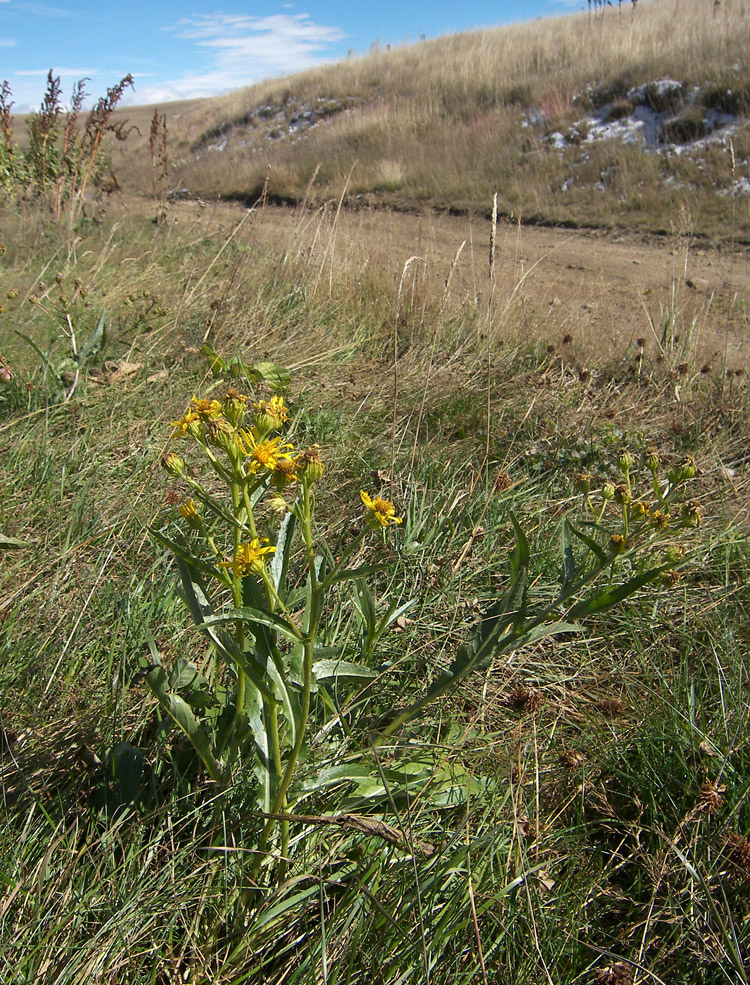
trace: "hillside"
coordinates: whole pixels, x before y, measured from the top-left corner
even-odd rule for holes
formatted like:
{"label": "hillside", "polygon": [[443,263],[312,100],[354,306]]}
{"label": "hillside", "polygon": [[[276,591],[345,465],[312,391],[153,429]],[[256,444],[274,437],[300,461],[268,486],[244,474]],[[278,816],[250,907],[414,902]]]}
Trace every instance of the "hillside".
{"label": "hillside", "polygon": [[[265,191],[272,201],[320,203],[343,196],[348,204],[488,213],[496,191],[500,214],[537,222],[663,232],[688,224],[695,233],[725,239],[734,207],[750,190],[750,20],[741,0],[653,0],[639,4],[457,35],[386,50],[238,91],[225,97],[166,106],[170,161],[169,189],[174,195],[254,201]],[[115,148],[115,169],[123,189],[132,190],[152,187],[147,141],[151,106],[122,113],[137,123],[143,135]],[[735,208],[738,236],[750,237],[748,210]]]}

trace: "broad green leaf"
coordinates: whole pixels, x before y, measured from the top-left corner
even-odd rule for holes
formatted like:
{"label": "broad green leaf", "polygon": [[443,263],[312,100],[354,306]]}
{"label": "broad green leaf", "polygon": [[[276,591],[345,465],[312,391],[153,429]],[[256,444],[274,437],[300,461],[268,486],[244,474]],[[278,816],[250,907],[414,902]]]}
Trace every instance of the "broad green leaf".
{"label": "broad green leaf", "polygon": [[222,771],[212,752],[209,738],[202,723],[198,721],[189,705],[178,695],[170,693],[168,689],[168,674],[162,666],[154,666],[146,673],[145,678],[147,684],[159,702],[161,706],[188,737],[212,778],[220,783]]}
{"label": "broad green leaf", "polygon": [[334,570],[328,577],[324,583],[326,588],[340,581],[347,580],[356,580],[376,574],[382,571],[390,569],[390,565],[384,564],[376,564],[372,565],[363,565],[353,569],[348,569]]}
{"label": "broad green leaf", "polygon": [[655,580],[661,572],[669,569],[670,565],[663,565],[635,576],[617,587],[608,589],[589,598],[581,600],[569,610],[568,616],[575,619],[581,619],[598,612],[602,612],[624,600],[646,585]]}
{"label": "broad green leaf", "polygon": [[276,390],[282,389],[290,383],[291,375],[288,369],[272,362],[256,362],[249,366],[243,365],[246,374],[251,380],[255,381],[259,379],[266,383],[270,388]]}
{"label": "broad green leaf", "polygon": [[296,517],[292,511],[286,513],[281,523],[276,543],[276,550],[272,557],[269,567],[269,572],[273,585],[280,597],[284,598],[286,587],[286,580],[296,524]]}
{"label": "broad green leaf", "polygon": [[570,521],[566,520],[566,525],[572,534],[578,538],[596,557],[602,567],[606,566],[609,562],[609,558],[604,550],[595,540],[573,526]]}
{"label": "broad green leaf", "polygon": [[328,681],[341,682],[368,680],[372,680],[378,677],[378,673],[360,663],[333,659],[319,659],[313,663],[313,675],[319,683]]}
{"label": "broad green leaf", "polygon": [[254,625],[263,626],[281,633],[285,637],[293,641],[299,641],[301,635],[299,630],[281,616],[249,607],[244,607],[237,609],[233,609],[211,616],[198,626],[199,630],[219,625],[241,621]]}
{"label": "broad green leaf", "polygon": [[79,366],[83,366],[89,358],[96,355],[100,350],[105,341],[105,312],[103,309],[96,327],[91,333],[81,350],[74,356],[74,360]]}
{"label": "broad green leaf", "polygon": [[149,528],[149,534],[163,547],[172,553],[179,562],[190,565],[212,578],[218,578],[220,574],[216,568],[207,564],[200,559],[191,554],[187,547],[170,538],[153,528]]}
{"label": "broad green leaf", "polygon": [[0,534],[0,550],[21,549],[33,546],[31,542],[25,541]]}
{"label": "broad green leaf", "polygon": [[576,572],[576,566],[572,546],[570,526],[566,519],[562,526],[561,537],[562,569],[560,578],[561,588],[563,592],[573,582]]}
{"label": "broad green leaf", "polygon": [[169,674],[169,686],[170,690],[180,690],[189,686],[202,687],[207,684],[206,680],[199,672],[196,666],[193,662],[183,658],[179,658],[170,669]]}

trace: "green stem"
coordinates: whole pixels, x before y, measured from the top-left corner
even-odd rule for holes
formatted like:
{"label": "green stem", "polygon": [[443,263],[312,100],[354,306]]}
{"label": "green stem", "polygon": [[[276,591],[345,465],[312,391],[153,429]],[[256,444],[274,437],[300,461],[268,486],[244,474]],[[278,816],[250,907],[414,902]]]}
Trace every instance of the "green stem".
{"label": "green stem", "polygon": [[[305,545],[311,588],[307,630],[303,639],[303,676],[299,721],[294,744],[290,751],[285,770],[271,809],[270,814],[287,813],[287,795],[299,758],[305,738],[311,703],[313,657],[322,602],[324,592],[318,582],[315,567],[315,557],[311,517],[312,509],[310,489],[305,483],[303,487],[302,535]],[[266,854],[270,836],[276,823],[276,818],[268,818],[258,843],[258,854],[251,870],[251,878],[255,878]],[[280,882],[287,872],[285,858],[288,850],[288,821],[284,820],[282,824],[282,860],[278,874]]]}
{"label": "green stem", "polygon": [[[237,678],[237,685],[235,695],[235,711],[231,729],[231,738],[230,747],[225,774],[225,785],[229,784],[238,746],[237,738],[242,717],[244,713],[246,700],[246,673],[238,664],[236,668]],[[241,608],[243,603],[242,590],[242,578],[235,571],[232,584],[234,604],[237,609]],[[237,481],[232,481],[231,488],[234,515],[236,520],[240,521],[241,497],[240,487]],[[245,629],[243,620],[237,619],[235,630],[235,638],[239,652],[244,653]],[[233,530],[234,557],[237,556],[241,539],[241,531],[239,525],[235,523]]]}

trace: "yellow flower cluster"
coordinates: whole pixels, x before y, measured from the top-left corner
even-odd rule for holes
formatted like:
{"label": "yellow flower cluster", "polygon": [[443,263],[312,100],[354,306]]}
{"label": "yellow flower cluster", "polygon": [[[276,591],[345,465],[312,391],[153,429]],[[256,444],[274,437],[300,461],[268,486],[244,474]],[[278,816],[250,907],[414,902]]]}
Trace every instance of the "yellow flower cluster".
{"label": "yellow flower cluster", "polygon": [[365,491],[361,490],[360,493],[361,499],[366,509],[366,522],[367,526],[373,529],[381,529],[391,525],[398,525],[402,523],[402,518],[396,516],[395,506],[390,501],[377,497],[371,498]]}
{"label": "yellow flower cluster", "polygon": [[265,562],[265,556],[274,553],[276,549],[274,546],[262,546],[268,544],[268,539],[253,538],[250,543],[240,543],[232,560],[219,562],[220,567],[231,568],[235,577],[243,577],[249,573],[261,573]]}

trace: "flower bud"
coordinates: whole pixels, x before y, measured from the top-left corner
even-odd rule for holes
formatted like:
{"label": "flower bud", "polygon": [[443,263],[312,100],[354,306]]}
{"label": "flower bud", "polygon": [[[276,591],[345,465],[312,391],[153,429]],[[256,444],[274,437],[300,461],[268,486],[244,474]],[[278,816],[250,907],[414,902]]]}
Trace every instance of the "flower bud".
{"label": "flower bud", "polygon": [[247,397],[243,394],[233,388],[226,393],[223,403],[223,411],[226,418],[235,428],[239,429],[243,424],[246,412],[246,406]]}
{"label": "flower bud", "polygon": [[162,465],[169,475],[176,477],[182,477],[186,474],[187,468],[185,460],[178,454],[174,452],[169,452],[161,460]]}
{"label": "flower bud", "polygon": [[324,465],[320,453],[321,450],[319,445],[312,445],[297,457],[297,462],[304,481],[309,485],[313,484],[321,478],[324,473]]}
{"label": "flower bud", "polygon": [[614,483],[608,481],[603,484],[601,488],[601,493],[602,497],[605,501],[609,501],[614,497],[615,493],[615,488]]}
{"label": "flower bud", "polygon": [[620,505],[627,505],[631,500],[632,496],[627,484],[621,483],[615,488],[614,495],[615,501]]}
{"label": "flower bud", "polygon": [[647,468],[653,472],[659,468],[661,464],[661,459],[657,448],[651,445],[646,452],[646,458],[645,460]]}
{"label": "flower bud", "polygon": [[236,432],[228,420],[222,418],[218,418],[207,423],[206,428],[206,440],[212,445],[225,451],[230,457],[234,457],[239,451]]}
{"label": "flower bud", "polygon": [[621,472],[626,475],[634,465],[634,460],[632,455],[627,448],[621,448],[618,454],[618,463]]}
{"label": "flower bud", "polygon": [[684,559],[684,551],[680,546],[672,545],[665,550],[665,562],[671,564],[678,564]]}
{"label": "flower bud", "polygon": [[613,534],[610,541],[611,550],[613,555],[616,556],[620,555],[626,551],[628,546],[627,541],[621,534]]}
{"label": "flower bud", "polygon": [[589,473],[580,472],[575,476],[573,485],[575,491],[585,495],[589,493],[591,487],[592,477]]}

